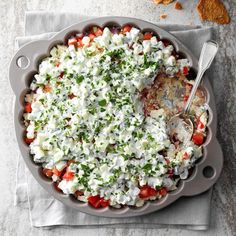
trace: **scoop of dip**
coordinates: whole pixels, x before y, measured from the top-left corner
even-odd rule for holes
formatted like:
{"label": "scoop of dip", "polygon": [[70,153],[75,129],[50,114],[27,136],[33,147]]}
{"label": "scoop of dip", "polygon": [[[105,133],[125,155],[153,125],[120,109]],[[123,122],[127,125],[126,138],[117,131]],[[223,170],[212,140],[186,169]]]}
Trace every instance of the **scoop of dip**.
{"label": "scoop of dip", "polygon": [[[151,32],[141,33],[139,29],[126,25],[121,29],[92,27],[87,34],[76,35],[68,40],[68,45],[57,45],[51,50],[50,55],[40,63],[39,69],[30,86],[31,91],[25,96],[25,107],[24,120],[26,128],[26,135],[25,140],[36,163],[41,163],[44,174],[55,182],[56,188],[66,194],[72,194],[80,201],[87,202],[95,208],[111,206],[116,207],[127,205],[139,207],[143,205],[145,201],[162,198],[167,192],[175,189],[179,180],[187,178],[189,170],[193,167],[196,160],[202,155],[201,146],[204,140],[197,138],[197,142],[193,140],[187,142],[173,141],[169,138],[166,125],[169,113],[157,95],[162,93],[155,87],[160,78],[156,75],[165,75],[170,80],[182,81],[180,86],[192,85],[186,78],[189,70],[189,63],[187,59],[178,59],[172,45],[161,41]],[[204,137],[207,118],[207,114],[202,102],[192,108],[195,124],[195,133]],[[188,92],[187,88],[181,96],[186,96]],[[168,92],[173,88],[169,87]]]}

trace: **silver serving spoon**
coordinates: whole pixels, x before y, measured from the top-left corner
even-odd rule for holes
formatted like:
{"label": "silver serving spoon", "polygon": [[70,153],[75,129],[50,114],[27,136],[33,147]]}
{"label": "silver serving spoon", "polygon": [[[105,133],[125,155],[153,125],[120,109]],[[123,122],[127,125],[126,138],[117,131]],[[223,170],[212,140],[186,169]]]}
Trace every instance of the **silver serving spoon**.
{"label": "silver serving spoon", "polygon": [[168,123],[168,131],[169,135],[173,138],[175,136],[179,141],[183,142],[191,140],[194,128],[193,123],[190,118],[189,115],[189,110],[198,87],[206,70],[209,68],[218,50],[218,44],[214,41],[208,41],[204,43],[199,60],[198,65],[198,73],[193,86],[189,97],[187,102],[185,106],[181,112],[171,117]]}

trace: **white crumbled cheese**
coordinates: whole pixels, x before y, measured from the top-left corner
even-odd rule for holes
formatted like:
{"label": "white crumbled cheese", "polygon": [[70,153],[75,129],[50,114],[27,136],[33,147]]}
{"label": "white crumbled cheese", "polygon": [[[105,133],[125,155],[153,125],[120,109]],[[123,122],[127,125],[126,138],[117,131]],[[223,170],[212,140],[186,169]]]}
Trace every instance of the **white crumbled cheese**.
{"label": "white crumbled cheese", "polygon": [[175,66],[176,62],[176,60],[174,56],[170,56],[166,61],[166,65],[171,66]]}
{"label": "white crumbled cheese", "polygon": [[[119,207],[123,204],[132,205],[140,207],[144,204],[144,200],[139,198],[140,186],[148,185],[153,188],[165,187],[170,190],[176,188],[177,180],[169,179],[167,161],[159,151],[166,151],[169,161],[174,165],[173,170],[183,179],[187,177],[188,170],[197,158],[201,156],[201,148],[190,142],[185,145],[183,151],[178,152],[169,139],[166,124],[166,116],[163,109],[153,110],[147,118],[143,110],[143,104],[140,99],[140,92],[146,87],[150,86],[159,72],[165,72],[172,75],[188,64],[188,60],[183,59],[176,61],[172,54],[173,46],[166,46],[154,36],[149,40],[142,40],[140,30],[133,27],[129,33],[123,34],[112,34],[108,28],[104,29],[102,35],[92,40],[87,36],[82,38],[83,47],[77,48],[72,44],[68,47],[59,45],[51,49],[51,57],[45,58],[39,66],[39,73],[35,75],[30,87],[33,91],[25,96],[25,101],[31,104],[32,112],[24,115],[26,126],[27,138],[36,138],[30,145],[30,150],[35,162],[42,163],[45,168],[53,169],[71,171],[75,173],[71,180],[62,179],[54,174],[52,177],[53,181],[60,181],[58,187],[66,194],[73,194],[78,190],[83,191],[84,195],[78,196],[78,200],[86,202],[88,197],[98,195],[110,200],[110,206]],[[183,160],[183,152],[189,153],[189,160]],[[201,116],[200,120],[206,125],[207,116]],[[72,159],[76,162],[67,167],[67,161]],[[49,86],[51,90],[45,92],[45,85]]]}
{"label": "white crumbled cheese", "polygon": [[145,53],[149,53],[151,50],[151,44],[150,40],[144,40],[142,44],[143,46],[143,52]]}
{"label": "white crumbled cheese", "polygon": [[150,41],[151,41],[151,45],[154,47],[157,46],[158,42],[156,37],[154,36],[153,36]]}

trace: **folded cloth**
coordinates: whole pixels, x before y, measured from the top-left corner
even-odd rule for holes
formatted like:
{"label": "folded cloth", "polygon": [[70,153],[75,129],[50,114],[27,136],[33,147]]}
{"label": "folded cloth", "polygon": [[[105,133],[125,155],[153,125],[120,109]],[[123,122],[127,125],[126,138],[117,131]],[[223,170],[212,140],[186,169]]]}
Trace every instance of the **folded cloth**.
{"label": "folded cloth", "polygon": [[[22,157],[19,154],[18,161],[16,181],[15,204],[20,207],[29,208],[31,225],[37,227],[48,227],[58,225],[67,225],[83,227],[123,227],[155,228],[166,227],[185,228],[195,230],[204,230],[208,229],[210,216],[211,189],[200,195],[192,197],[184,197],[162,210],[148,215],[137,217],[116,219],[118,218],[108,218],[92,216],[75,210],[68,207],[56,200],[51,196],[38,184],[24,164]],[[55,33],[72,24],[88,18],[74,13],[33,12],[27,12],[25,19],[25,36],[16,38],[16,46],[20,47],[26,43],[33,40],[44,39],[52,37]],[[204,28],[197,26],[169,25],[159,25],[164,29],[169,31],[173,34],[189,48],[198,57],[200,53],[203,42],[212,38],[212,28]]]}

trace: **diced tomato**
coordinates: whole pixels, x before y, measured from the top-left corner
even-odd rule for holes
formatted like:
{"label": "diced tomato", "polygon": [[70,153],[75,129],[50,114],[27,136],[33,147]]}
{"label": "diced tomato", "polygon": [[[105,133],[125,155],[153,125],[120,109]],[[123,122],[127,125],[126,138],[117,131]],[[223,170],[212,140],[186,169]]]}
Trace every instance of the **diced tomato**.
{"label": "diced tomato", "polygon": [[99,208],[100,206],[100,196],[98,195],[94,196],[92,196],[88,197],[88,200],[89,204],[95,208]]}
{"label": "diced tomato", "polygon": [[100,198],[100,204],[102,208],[108,207],[109,205],[109,200],[106,200],[102,198],[101,200]]}
{"label": "diced tomato", "polygon": [[59,67],[60,65],[60,63],[58,63],[54,66]]}
{"label": "diced tomato", "polygon": [[55,166],[52,170],[53,174],[54,174],[59,177],[62,175],[63,170],[59,171]]}
{"label": "diced tomato", "polygon": [[75,38],[71,38],[69,39],[68,40],[68,45],[76,45],[77,43],[77,39]]}
{"label": "diced tomato", "polygon": [[100,200],[100,196],[98,195],[95,196],[92,196],[88,197],[87,201],[88,199],[88,202],[92,205],[96,205],[94,204]]}
{"label": "diced tomato", "polygon": [[103,208],[109,206],[109,200],[104,200],[106,199],[102,198],[98,195],[94,196],[92,196],[88,197],[88,200],[89,204],[95,208],[101,208],[101,207]]}
{"label": "diced tomato", "polygon": [[189,155],[186,151],[183,156],[184,161],[185,160],[189,159]]}
{"label": "diced tomato", "polygon": [[203,129],[205,127],[203,123],[204,122],[199,121],[198,126],[199,129]]}
{"label": "diced tomato", "polygon": [[96,37],[95,34],[91,33],[87,36],[89,37],[91,41]]}
{"label": "diced tomato", "polygon": [[34,141],[34,138],[29,138],[25,137],[24,140],[25,143],[29,145],[30,144]]}
{"label": "diced tomato", "polygon": [[76,197],[81,196],[84,194],[82,191],[77,190],[74,194]]}
{"label": "diced tomato", "polygon": [[154,188],[150,188],[149,191],[149,196],[154,196],[158,193],[157,192]]}
{"label": "diced tomato", "polygon": [[161,196],[165,196],[167,193],[167,191],[165,187],[162,188],[158,191]]}
{"label": "diced tomato", "polygon": [[143,34],[145,35],[144,36],[143,39],[146,40],[150,40],[152,37],[153,36],[152,33],[148,32],[147,32]]}
{"label": "diced tomato", "polygon": [[73,172],[67,171],[63,176],[62,178],[65,180],[69,181],[73,179],[75,175],[75,173]]}
{"label": "diced tomato", "polygon": [[98,27],[94,26],[96,27],[93,27],[93,34],[97,37],[102,35],[103,33],[103,32],[102,28]]}
{"label": "diced tomato", "polygon": [[158,191],[153,188],[147,185],[145,185],[141,187],[140,190],[139,197],[143,199],[144,198],[152,197],[153,196],[157,195]]}
{"label": "diced tomato", "polygon": [[32,111],[31,103],[29,103],[27,102],[24,107],[24,111],[27,113],[31,113]]}
{"label": "diced tomato", "polygon": [[80,47],[78,48],[83,47],[83,45],[82,38],[78,38],[77,41],[77,47]]}
{"label": "diced tomato", "polygon": [[43,170],[43,174],[47,177],[49,177],[49,178],[53,176],[53,173],[51,169],[44,168]]}
{"label": "diced tomato", "polygon": [[192,84],[186,83],[186,85],[185,86],[187,91],[191,91],[193,86]]}
{"label": "diced tomato", "polygon": [[197,145],[202,145],[204,141],[204,137],[203,133],[197,132],[195,132],[192,137],[193,142]]}
{"label": "diced tomato", "polygon": [[187,102],[189,97],[188,95],[185,95],[183,99],[186,103]]}
{"label": "diced tomato", "polygon": [[126,25],[122,28],[122,32],[125,33],[130,32],[132,28],[132,26],[128,25]]}
{"label": "diced tomato", "polygon": [[188,67],[183,67],[183,73],[184,75],[188,75],[189,70]]}

